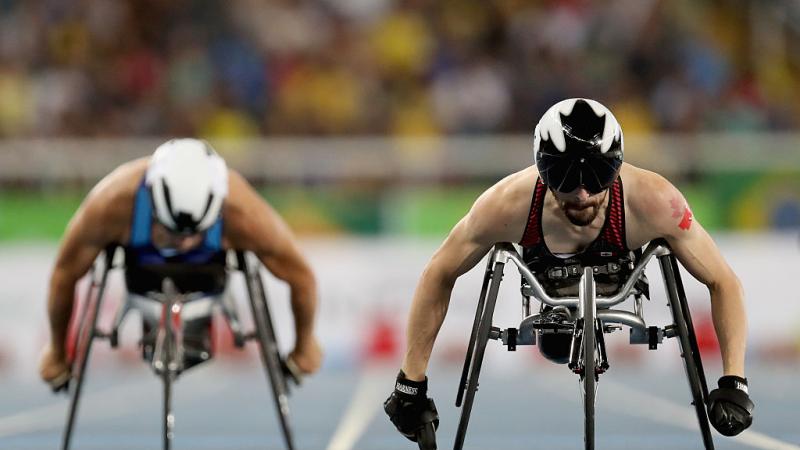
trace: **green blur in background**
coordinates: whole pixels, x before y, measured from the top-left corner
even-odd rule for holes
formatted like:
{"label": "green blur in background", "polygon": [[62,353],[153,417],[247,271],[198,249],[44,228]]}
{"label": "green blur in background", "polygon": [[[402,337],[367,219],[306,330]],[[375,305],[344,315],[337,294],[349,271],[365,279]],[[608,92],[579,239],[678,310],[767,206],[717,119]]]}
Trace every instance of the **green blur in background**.
{"label": "green blur in background", "polygon": [[[362,187],[318,186],[262,188],[260,192],[281,214],[299,235],[379,235],[384,234],[441,237],[467,212],[475,199],[490,183],[446,186],[424,186],[375,189]],[[800,172],[773,173],[765,174],[753,171],[708,173],[700,182],[679,184],[690,204],[696,217],[709,231],[751,231],[800,228]],[[69,219],[79,206],[86,191],[75,189],[55,191],[8,190],[0,195],[0,241],[58,240],[62,234]]]}

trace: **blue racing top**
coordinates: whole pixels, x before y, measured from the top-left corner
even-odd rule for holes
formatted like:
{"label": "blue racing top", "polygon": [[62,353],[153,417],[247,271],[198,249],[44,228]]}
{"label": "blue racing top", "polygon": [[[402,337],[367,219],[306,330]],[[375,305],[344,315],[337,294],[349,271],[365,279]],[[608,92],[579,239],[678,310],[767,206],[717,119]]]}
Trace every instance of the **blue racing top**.
{"label": "blue racing top", "polygon": [[184,253],[173,249],[158,248],[153,244],[151,235],[153,215],[151,195],[143,180],[137,191],[134,204],[131,233],[129,241],[125,246],[125,274],[126,284],[129,292],[146,295],[150,292],[161,290],[163,279],[168,276],[173,281],[180,292],[201,292],[213,295],[221,293],[226,286],[226,252],[222,247],[222,238],[223,222],[221,217],[206,231],[204,239],[198,247]]}
{"label": "blue racing top", "polygon": [[223,222],[221,216],[205,233],[205,237],[201,245],[187,252],[181,253],[173,249],[156,248],[152,241],[151,235],[153,214],[151,195],[143,180],[138,189],[136,194],[132,219],[132,226],[129,241],[125,247],[126,255],[126,266],[149,266],[170,263],[195,264],[207,264],[218,260],[220,253],[224,253],[222,246],[222,238]]}

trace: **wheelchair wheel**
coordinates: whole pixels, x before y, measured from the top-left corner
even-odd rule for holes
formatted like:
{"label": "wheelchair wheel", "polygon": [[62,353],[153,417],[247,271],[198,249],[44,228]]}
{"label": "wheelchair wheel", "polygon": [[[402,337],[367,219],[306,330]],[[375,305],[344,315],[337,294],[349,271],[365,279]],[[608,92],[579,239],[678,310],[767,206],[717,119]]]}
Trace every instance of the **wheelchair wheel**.
{"label": "wheelchair wheel", "polygon": [[661,267],[665,282],[671,310],[678,337],[682,356],[692,397],[692,405],[694,406],[705,449],[714,450],[713,440],[706,408],[708,391],[699,350],[692,322],[691,315],[685,295],[677,261],[673,255],[668,255],[661,260]]}
{"label": "wheelchair wheel", "polygon": [[467,383],[477,336],[481,318],[483,313],[486,297],[487,290],[492,277],[492,271],[493,253],[490,253],[488,259],[486,270],[480,294],[468,345],[457,394],[455,405],[457,407],[461,407],[465,388]]}
{"label": "wheelchair wheel", "polygon": [[706,403],[703,393],[708,391],[703,388],[704,383],[704,375],[701,360],[693,330],[691,332],[687,329],[686,336],[681,332],[680,340],[684,363],[692,395],[692,404],[695,409],[704,444],[705,450],[713,450],[714,446],[708,417],[706,407]]}
{"label": "wheelchair wheel", "polygon": [[[66,450],[70,448],[71,439],[76,417],[83,384],[86,377],[86,370],[92,345],[96,332],[97,321],[108,275],[111,265],[113,253],[106,255],[106,266],[101,269],[102,273],[98,282],[95,277],[98,270],[93,267],[89,275],[90,280],[85,299],[83,311],[79,311],[82,315],[79,321],[77,334],[74,348],[75,352],[74,359],[71,363],[71,376],[73,380],[67,382],[70,395],[70,403],[66,425],[62,440],[62,450]],[[96,290],[96,295],[92,295]]]}
{"label": "wheelchair wheel", "polygon": [[168,450],[171,448],[171,444],[174,434],[174,416],[172,412],[171,395],[172,378],[166,369],[162,375],[163,387],[163,446],[164,450]]}
{"label": "wheelchair wheel", "polygon": [[174,377],[174,370],[176,367],[176,352],[172,333],[165,332],[162,343],[164,354],[162,371],[161,373],[163,388],[163,450],[170,450],[173,437],[174,437],[174,415],[172,411],[172,401],[171,397],[172,391],[172,384]]}
{"label": "wheelchair wheel", "polygon": [[489,338],[496,301],[503,275],[504,263],[496,262],[491,277],[491,283],[481,318],[473,352],[473,357],[470,363],[470,367],[462,409],[454,446],[454,450],[462,450],[476,391],[478,387],[478,380],[487,343]]}
{"label": "wheelchair wheel", "polygon": [[596,345],[595,324],[596,310],[594,281],[592,277],[592,271],[590,267],[585,269],[581,285],[582,317],[580,318],[582,330],[581,349],[581,358],[583,362],[583,368],[580,379],[583,396],[584,418],[584,437],[586,450],[594,450],[595,426],[596,372]]}
{"label": "wheelchair wheel", "polygon": [[70,394],[71,398],[66,427],[62,440],[62,450],[69,450],[72,433],[77,415],[80,396],[81,394],[93,338],[93,334],[92,330],[96,323],[96,312],[94,306],[97,300],[91,298],[92,287],[90,287],[86,307],[84,313],[79,322],[78,332],[74,349],[74,359],[71,365],[71,381],[67,381],[67,388]]}
{"label": "wheelchair wheel", "polygon": [[270,315],[263,281],[257,268],[251,268],[244,253],[240,252],[237,255],[239,267],[244,273],[251,306],[260,355],[273,395],[279,420],[287,449],[294,450],[293,436],[290,424],[290,412],[288,400],[288,386]]}
{"label": "wheelchair wheel", "polygon": [[270,333],[266,330],[271,328],[271,324],[262,312],[256,322],[259,346],[262,362],[267,373],[276,407],[278,417],[288,450],[294,450],[293,439],[290,423],[290,410],[288,402],[288,391],[281,358],[275,341],[267,337]]}

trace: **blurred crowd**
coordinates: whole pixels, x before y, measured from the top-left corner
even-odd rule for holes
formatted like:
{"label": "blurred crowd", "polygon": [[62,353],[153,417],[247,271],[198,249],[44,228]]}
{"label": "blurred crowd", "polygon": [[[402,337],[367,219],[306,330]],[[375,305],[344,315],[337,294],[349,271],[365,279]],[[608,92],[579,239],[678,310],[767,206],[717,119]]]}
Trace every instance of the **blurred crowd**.
{"label": "blurred crowd", "polygon": [[256,135],[330,135],[353,134],[428,135],[447,133],[530,132],[542,111],[564,97],[588,96],[609,104],[627,132],[727,130],[784,130],[800,126],[800,59],[798,42],[800,11],[795,2],[742,0],[665,1],[661,0],[171,0],[0,0],[0,137],[63,136],[111,137],[125,135],[198,135],[208,137],[244,137]]}

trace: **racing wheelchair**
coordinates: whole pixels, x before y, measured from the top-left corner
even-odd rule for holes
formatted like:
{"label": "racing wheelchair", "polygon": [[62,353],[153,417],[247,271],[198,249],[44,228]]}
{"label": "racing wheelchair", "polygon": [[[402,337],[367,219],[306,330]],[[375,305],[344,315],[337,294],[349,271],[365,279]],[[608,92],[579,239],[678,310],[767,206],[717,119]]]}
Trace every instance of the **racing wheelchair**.
{"label": "racing wheelchair", "polygon": [[[71,379],[62,388],[68,390],[70,403],[61,445],[62,450],[69,450],[92,344],[95,339],[107,339],[112,349],[119,345],[119,330],[127,313],[135,309],[141,313],[143,324],[142,348],[144,357],[163,384],[163,449],[170,450],[173,440],[174,418],[171,401],[173,384],[180,373],[212,357],[207,351],[191,351],[185,344],[189,334],[185,332],[191,322],[182,320],[182,310],[207,301],[199,322],[208,325],[215,306],[220,308],[233,334],[234,345],[241,349],[250,340],[257,342],[260,355],[273,396],[286,448],[294,450],[288,399],[290,382],[299,385],[301,380],[299,372],[292,362],[280,355],[260,268],[256,258],[242,251],[228,251],[222,265],[207,265],[165,264],[158,267],[160,275],[156,285],[151,278],[149,287],[131,290],[131,280],[127,273],[129,293],[117,311],[111,329],[105,331],[98,328],[97,323],[110,270],[124,266],[115,256],[119,247],[109,246],[94,264],[89,274],[89,285],[81,307],[77,310],[73,324],[76,334],[72,340]],[[246,332],[243,328],[232,299],[225,290],[229,278],[236,271],[243,272],[253,319],[253,330]],[[201,284],[210,285],[198,290],[185,285],[189,277],[204,280]],[[210,339],[207,325],[204,329],[206,339]]]}
{"label": "racing wheelchair", "polygon": [[[577,296],[551,297],[511,243],[496,244],[489,256],[456,398],[456,406],[462,408],[453,450],[461,450],[464,443],[486,347],[489,340],[499,340],[512,352],[519,345],[537,345],[537,336],[541,347],[549,333],[567,334],[568,349],[565,353],[567,367],[578,375],[584,410],[584,435],[585,449],[593,450],[595,445],[595,395],[599,378],[609,367],[603,335],[621,329],[623,325],[630,327],[630,343],[635,344],[647,344],[653,350],[666,338],[678,338],[679,345],[705,450],[714,449],[706,407],[708,400],[708,389],[691,317],[679,271],[678,262],[665,240],[660,239],[650,243],[641,254],[627,279],[614,295],[597,296],[595,275],[602,268],[586,266],[581,273]],[[518,328],[501,329],[492,325],[496,302],[505,267],[509,262],[516,266],[522,278],[522,300],[523,318]],[[664,327],[648,326],[642,316],[642,297],[649,297],[649,288],[643,271],[652,257],[658,258],[673,321]],[[419,436],[419,445],[421,450],[436,449],[433,425],[429,423]],[[633,311],[611,308],[625,301],[633,296]],[[531,310],[531,297],[541,303],[540,313],[534,314]]]}

